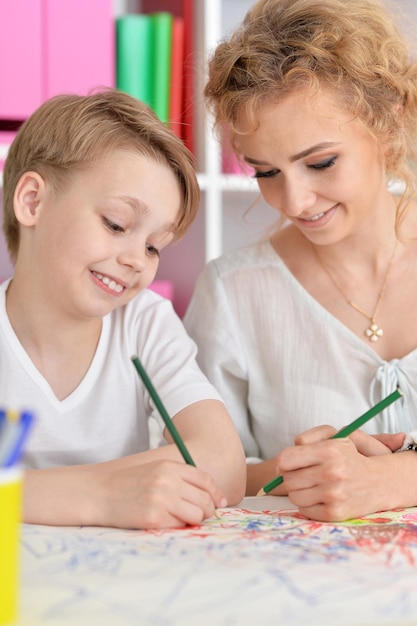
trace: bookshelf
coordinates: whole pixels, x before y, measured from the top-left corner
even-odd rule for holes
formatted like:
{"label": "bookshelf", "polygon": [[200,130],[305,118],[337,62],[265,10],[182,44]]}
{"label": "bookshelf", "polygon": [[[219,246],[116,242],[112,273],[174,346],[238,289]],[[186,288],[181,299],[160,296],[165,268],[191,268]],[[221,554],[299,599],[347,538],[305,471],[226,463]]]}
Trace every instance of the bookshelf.
{"label": "bookshelf", "polygon": [[[212,121],[206,111],[202,95],[206,74],[206,59],[219,40],[238,25],[255,0],[190,0],[194,15],[194,22],[192,63],[194,67],[193,116],[190,122],[193,131],[199,181],[202,192],[201,211],[184,239],[164,250],[157,278],[171,281],[174,285],[174,305],[180,315],[184,313],[196,281],[206,262],[229,250],[245,245],[262,237],[277,220],[277,214],[260,198],[256,182],[252,178],[242,175],[222,173],[222,150],[212,132]],[[94,47],[89,39],[89,50],[100,50],[101,60],[107,59],[107,75],[96,79],[94,83],[109,84],[108,72],[115,72],[108,55],[110,51],[114,55],[114,42],[108,31],[110,23],[113,30],[115,18],[126,14],[165,10],[177,14],[183,10],[185,0],[73,0],[72,3],[55,3],[55,6],[68,5],[71,9],[66,21],[84,12],[88,24],[87,10],[92,8],[104,15],[104,22],[95,23]],[[16,0],[6,5],[14,12],[14,17],[25,14],[24,7],[30,6],[27,37],[33,37],[35,31],[39,33],[38,23],[32,14],[34,7],[54,3],[50,0]],[[408,19],[405,25],[417,20],[417,3],[413,0],[392,0],[391,4],[395,5]],[[10,274],[11,267],[0,236],[0,279]],[[14,77],[19,74],[18,50],[22,50],[20,37],[13,40],[17,47],[12,70]],[[15,22],[11,23],[0,20],[0,38],[16,26]],[[0,106],[0,162],[7,151],[7,142],[1,140],[2,114]],[[31,52],[31,67],[39,58],[37,45],[24,47]],[[73,53],[74,64],[72,74],[80,78],[81,63]],[[54,72],[59,90],[80,90],[79,86],[64,86],[58,83],[60,76]],[[56,26],[51,32],[55,46],[61,39],[60,29]],[[3,56],[0,60],[0,70],[11,72]],[[100,46],[96,45],[100,23],[103,40]],[[17,109],[12,107],[11,118],[21,114]],[[28,81],[31,86],[31,97],[39,91]],[[26,104],[30,103],[28,98],[20,98]]]}

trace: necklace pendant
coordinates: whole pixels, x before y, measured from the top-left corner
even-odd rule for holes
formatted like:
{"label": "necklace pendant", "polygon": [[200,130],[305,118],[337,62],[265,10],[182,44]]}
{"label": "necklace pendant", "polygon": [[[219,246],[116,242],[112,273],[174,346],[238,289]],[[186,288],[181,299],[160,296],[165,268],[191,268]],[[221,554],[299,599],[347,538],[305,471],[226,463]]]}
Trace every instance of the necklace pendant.
{"label": "necklace pendant", "polygon": [[371,325],[366,329],[365,334],[368,338],[370,341],[375,342],[379,340],[379,338],[383,336],[383,329],[379,327],[378,326],[373,319],[372,321],[371,319]]}

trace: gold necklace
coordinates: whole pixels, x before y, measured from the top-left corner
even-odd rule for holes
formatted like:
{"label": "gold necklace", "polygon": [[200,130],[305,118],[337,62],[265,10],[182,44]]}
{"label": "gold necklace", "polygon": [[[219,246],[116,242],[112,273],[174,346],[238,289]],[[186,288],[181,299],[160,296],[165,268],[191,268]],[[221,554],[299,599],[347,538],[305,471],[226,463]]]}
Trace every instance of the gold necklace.
{"label": "gold necklace", "polygon": [[389,278],[393,265],[393,263],[397,249],[398,241],[396,241],[393,252],[389,261],[383,284],[379,294],[375,309],[371,316],[360,307],[348,298],[346,294],[329,270],[320,258],[315,247],[312,246],[316,257],[320,265],[329,277],[333,284],[342,295],[348,304],[364,316],[370,321],[369,327],[365,330],[364,334],[370,341],[375,342],[379,340],[379,338],[383,336],[383,329],[377,325],[375,320],[384,296]]}

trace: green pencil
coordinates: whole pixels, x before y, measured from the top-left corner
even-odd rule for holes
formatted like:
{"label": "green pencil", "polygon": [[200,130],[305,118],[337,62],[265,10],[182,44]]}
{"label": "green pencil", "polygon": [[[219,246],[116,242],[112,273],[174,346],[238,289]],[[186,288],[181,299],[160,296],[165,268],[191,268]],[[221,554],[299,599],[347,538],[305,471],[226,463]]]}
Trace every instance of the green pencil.
{"label": "green pencil", "polygon": [[139,375],[156,406],[166,426],[179,450],[187,464],[195,466],[195,464],[173,422],[166,410],[161,400],[147,374],[137,356],[131,357]]}
{"label": "green pencil", "polygon": [[[404,395],[401,391],[398,386],[397,389],[366,412],[351,423],[340,430],[331,437],[331,439],[342,438],[347,437],[395,401]],[[282,476],[279,476],[263,486],[257,494],[257,496],[261,496],[265,495],[281,484],[284,480]]]}

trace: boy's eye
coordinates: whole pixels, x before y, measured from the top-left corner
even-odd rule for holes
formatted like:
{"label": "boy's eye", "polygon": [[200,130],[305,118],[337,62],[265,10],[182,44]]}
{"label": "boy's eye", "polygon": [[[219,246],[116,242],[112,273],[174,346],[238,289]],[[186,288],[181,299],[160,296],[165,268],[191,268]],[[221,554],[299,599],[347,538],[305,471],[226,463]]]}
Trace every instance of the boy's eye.
{"label": "boy's eye", "polygon": [[256,172],[254,173],[253,177],[257,179],[264,178],[270,178],[274,176],[279,173],[279,170],[275,169],[272,169],[272,170]]}
{"label": "boy's eye", "polygon": [[309,165],[309,168],[317,170],[326,169],[331,167],[335,164],[336,158],[337,157],[332,157],[330,158],[325,160],[318,163]]}
{"label": "boy's eye", "polygon": [[158,256],[159,258],[159,250],[153,246],[149,244],[146,245],[148,246],[146,246],[148,254],[152,256]]}
{"label": "boy's eye", "polygon": [[103,218],[103,221],[107,228],[113,232],[118,233],[122,233],[124,232],[124,228],[120,226],[120,225],[106,218]]}

